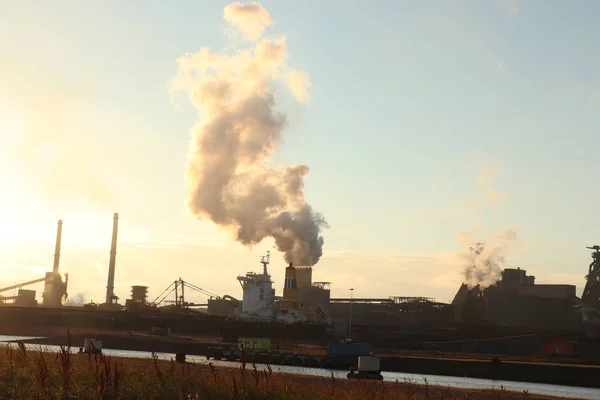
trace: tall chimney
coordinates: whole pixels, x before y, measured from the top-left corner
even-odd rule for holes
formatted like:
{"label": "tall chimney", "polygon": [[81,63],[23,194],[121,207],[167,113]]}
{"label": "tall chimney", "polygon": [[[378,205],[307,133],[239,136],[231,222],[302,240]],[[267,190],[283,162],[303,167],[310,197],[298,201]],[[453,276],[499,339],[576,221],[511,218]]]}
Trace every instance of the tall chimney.
{"label": "tall chimney", "polygon": [[58,273],[59,271],[59,263],[61,247],[62,228],[62,224],[63,224],[62,220],[59,220],[58,223],[55,248],[54,260],[53,269],[53,273]]}
{"label": "tall chimney", "polygon": [[107,288],[106,297],[106,303],[108,304],[112,303],[112,299],[114,295],[114,275],[115,271],[116,251],[117,243],[118,221],[118,213],[115,212],[113,220],[113,228],[111,248],[110,257],[109,267]]}
{"label": "tall chimney", "polygon": [[297,285],[296,270],[292,263],[289,264],[285,271],[285,277],[283,293],[283,297],[286,301],[283,302],[286,308],[294,308],[297,301]]}

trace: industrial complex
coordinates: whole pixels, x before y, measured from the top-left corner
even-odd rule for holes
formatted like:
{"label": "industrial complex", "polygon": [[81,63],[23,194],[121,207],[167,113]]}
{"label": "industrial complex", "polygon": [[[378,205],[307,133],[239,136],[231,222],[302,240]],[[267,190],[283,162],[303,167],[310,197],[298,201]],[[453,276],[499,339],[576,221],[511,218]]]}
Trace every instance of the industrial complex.
{"label": "industrial complex", "polygon": [[[53,268],[41,278],[0,289],[0,294],[17,289],[16,296],[1,296],[0,323],[15,332],[22,326],[24,335],[29,326],[58,326],[68,328],[138,329],[167,328],[172,332],[218,336],[236,339],[240,334],[294,340],[321,340],[350,337],[375,343],[403,345],[407,343],[440,343],[444,341],[490,338],[506,335],[550,334],[563,338],[575,336],[597,342],[600,329],[600,246],[593,246],[586,287],[581,298],[577,297],[574,285],[540,285],[523,269],[504,269],[500,281],[484,289],[461,284],[451,304],[425,297],[335,298],[330,297],[330,282],[312,282],[312,268],[289,265],[285,266],[285,278],[280,296],[269,272],[271,261],[268,253],[260,259],[260,267],[237,277],[242,289],[242,299],[212,293],[180,279],[174,282],[152,302],[148,298],[148,286],[131,287],[131,297],[122,304],[114,293],[118,223],[119,215],[114,214],[112,239],[105,302],[101,304],[86,304],[82,307],[66,307],[68,275],[60,272],[62,221],[58,222]],[[186,301],[185,294],[191,290],[201,292],[209,298],[206,304],[194,304]],[[26,287],[39,282],[45,282],[41,303],[36,298],[36,292]]]}

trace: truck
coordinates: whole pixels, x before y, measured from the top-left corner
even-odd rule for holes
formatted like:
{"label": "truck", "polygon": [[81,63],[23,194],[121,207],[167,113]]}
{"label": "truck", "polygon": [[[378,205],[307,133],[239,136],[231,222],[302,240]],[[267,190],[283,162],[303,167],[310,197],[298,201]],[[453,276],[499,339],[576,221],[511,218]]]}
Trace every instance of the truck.
{"label": "truck", "polygon": [[378,357],[370,356],[358,356],[357,370],[353,367],[350,368],[350,372],[346,375],[348,379],[358,379],[379,380],[383,380],[380,368],[380,360]]}
{"label": "truck", "polygon": [[373,349],[368,343],[353,343],[349,341],[345,341],[341,343],[331,344],[327,345],[326,350],[325,365],[330,368],[348,368],[355,365],[359,356],[368,356],[373,354]]}
{"label": "truck", "polygon": [[238,347],[240,350],[261,351],[271,351],[271,340],[268,338],[253,338],[243,337],[238,339]]}

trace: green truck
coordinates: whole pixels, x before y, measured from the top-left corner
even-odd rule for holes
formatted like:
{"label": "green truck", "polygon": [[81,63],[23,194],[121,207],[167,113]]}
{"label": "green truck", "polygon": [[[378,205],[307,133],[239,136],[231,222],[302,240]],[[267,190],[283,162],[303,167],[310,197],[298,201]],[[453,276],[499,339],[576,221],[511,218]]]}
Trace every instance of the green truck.
{"label": "green truck", "polygon": [[271,339],[267,338],[238,338],[238,347],[240,350],[263,351],[271,351]]}

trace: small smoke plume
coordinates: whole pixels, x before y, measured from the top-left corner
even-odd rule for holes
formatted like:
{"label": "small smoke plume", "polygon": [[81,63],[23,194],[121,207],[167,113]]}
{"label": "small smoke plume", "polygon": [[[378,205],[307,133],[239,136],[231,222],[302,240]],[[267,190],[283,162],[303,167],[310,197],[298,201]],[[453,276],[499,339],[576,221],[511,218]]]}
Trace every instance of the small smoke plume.
{"label": "small smoke plume", "polygon": [[[303,191],[305,178],[309,171],[308,166],[300,164],[291,166],[277,165],[272,167],[267,165],[287,123],[285,115],[275,110],[276,98],[274,90],[281,83],[285,83],[298,101],[306,101],[310,81],[307,73],[289,68],[286,63],[286,37],[263,39],[230,55],[212,54],[207,47],[194,54],[187,54],[178,59],[179,70],[171,85],[172,92],[185,91],[200,115],[200,121],[192,131],[191,154],[188,166],[187,200],[189,209],[196,216],[209,219],[217,225],[232,228],[236,233],[236,240],[246,246],[256,245],[268,237],[273,237],[278,250],[284,253],[285,260],[299,266],[314,266],[321,257],[324,240],[320,233],[327,225],[325,219],[308,204]],[[250,41],[260,40],[266,26],[273,24],[269,14],[258,2],[243,5],[236,3],[225,7],[224,17]]]}
{"label": "small smoke plume", "polygon": [[491,240],[483,241],[470,241],[473,232],[462,232],[460,235],[462,244],[464,245],[468,252],[461,255],[466,264],[463,268],[462,272],[464,283],[471,288],[477,286],[481,288],[485,288],[493,285],[500,280],[502,270],[506,267],[505,258],[506,254],[518,241],[518,236],[516,231],[512,230],[498,232]]}
{"label": "small smoke plume", "polygon": [[85,303],[85,297],[84,293],[81,292],[69,297],[66,302],[67,307],[68,306],[83,306]]}
{"label": "small smoke plume", "polygon": [[247,40],[254,41],[260,38],[263,34],[266,27],[273,24],[271,17],[267,10],[258,3],[254,2],[243,4],[236,2],[225,7],[224,10],[223,17],[243,34]]}

